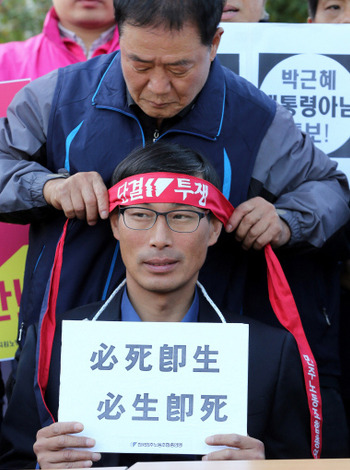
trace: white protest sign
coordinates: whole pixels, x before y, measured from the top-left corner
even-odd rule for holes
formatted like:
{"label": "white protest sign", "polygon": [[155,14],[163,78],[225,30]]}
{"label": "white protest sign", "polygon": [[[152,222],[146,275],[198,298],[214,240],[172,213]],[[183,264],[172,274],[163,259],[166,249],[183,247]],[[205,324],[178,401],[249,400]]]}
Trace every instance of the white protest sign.
{"label": "white protest sign", "polygon": [[205,444],[204,439],[208,436],[219,433],[236,433],[247,435],[248,341],[248,326],[242,324],[184,323],[63,321],[62,337],[61,376],[59,408],[59,421],[78,421],[84,424],[84,435],[97,439],[94,450],[102,452],[187,454],[205,454],[216,449]]}
{"label": "white protest sign", "polygon": [[303,131],[309,134],[315,144],[337,162],[341,170],[350,178],[350,97],[349,93],[350,77],[350,54],[346,37],[350,40],[350,25],[342,24],[292,24],[270,23],[221,23],[224,30],[218,56],[221,62],[243,77],[247,79],[290,111],[294,118],[296,125]]}

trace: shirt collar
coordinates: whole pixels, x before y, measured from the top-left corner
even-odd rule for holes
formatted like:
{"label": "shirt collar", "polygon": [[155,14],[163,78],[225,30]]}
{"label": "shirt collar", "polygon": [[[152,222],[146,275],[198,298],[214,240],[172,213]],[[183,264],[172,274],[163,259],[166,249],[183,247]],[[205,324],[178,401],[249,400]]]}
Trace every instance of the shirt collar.
{"label": "shirt collar", "polygon": [[133,109],[136,116],[138,117],[147,141],[151,140],[155,141],[157,135],[164,133],[179,122],[194,108],[197,97],[177,114],[172,117],[163,119],[162,123],[159,129],[156,119],[145,114],[141,108],[137,104],[133,99],[127,88],[126,91],[127,103],[129,108]]}
{"label": "shirt collar", "polygon": [[[123,292],[121,304],[121,321],[141,321],[139,316],[133,307],[128,296],[126,286]],[[195,294],[193,302],[182,321],[183,322],[192,322],[196,323],[198,321],[199,305],[199,298],[197,288],[195,290]]]}
{"label": "shirt collar", "polygon": [[94,52],[101,46],[110,41],[113,37],[116,26],[115,25],[110,28],[102,33],[92,44],[88,52],[83,41],[83,40],[72,31],[62,26],[62,25],[59,21],[58,26],[61,37],[68,38],[72,40],[78,44],[83,50],[87,58],[87,59],[91,58]]}

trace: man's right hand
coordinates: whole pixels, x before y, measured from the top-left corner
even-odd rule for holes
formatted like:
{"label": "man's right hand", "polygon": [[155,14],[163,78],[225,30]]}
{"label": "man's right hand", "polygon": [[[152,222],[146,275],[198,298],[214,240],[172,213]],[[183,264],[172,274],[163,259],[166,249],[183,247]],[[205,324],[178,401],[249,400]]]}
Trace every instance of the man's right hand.
{"label": "man's right hand", "polygon": [[274,205],[270,203],[261,197],[254,197],[238,205],[232,214],[226,227],[227,232],[235,231],[235,237],[237,241],[241,242],[242,248],[246,250],[253,248],[257,250],[263,249],[266,245],[270,243],[273,249],[279,247],[287,243],[291,237],[291,232],[289,227],[285,221],[279,217],[278,213]]}
{"label": "man's right hand", "polygon": [[83,431],[84,427],[83,424],[76,422],[57,422],[38,431],[36,441],[33,446],[40,468],[46,469],[55,468],[88,468],[92,466],[93,462],[98,462],[102,456],[98,453],[82,449],[86,448],[91,448],[96,444],[93,439],[81,436],[75,436],[74,434]]}
{"label": "man's right hand", "polygon": [[102,219],[107,219],[109,214],[108,191],[99,173],[95,172],[81,172],[73,175],[66,179],[62,178],[58,178],[52,179],[46,182],[43,189],[43,195],[47,203],[59,210],[63,210],[67,218],[72,218],[76,217],[81,220],[85,219],[89,225],[95,225],[99,217]]}

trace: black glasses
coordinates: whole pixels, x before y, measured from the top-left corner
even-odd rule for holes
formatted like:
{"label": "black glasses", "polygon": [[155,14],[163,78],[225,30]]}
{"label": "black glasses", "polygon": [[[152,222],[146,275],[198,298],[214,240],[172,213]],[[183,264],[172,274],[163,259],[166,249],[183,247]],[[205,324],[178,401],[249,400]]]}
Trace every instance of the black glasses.
{"label": "black glasses", "polygon": [[208,215],[209,211],[199,212],[192,210],[173,210],[165,212],[158,212],[152,209],[140,207],[125,207],[119,209],[120,214],[122,214],[124,223],[127,227],[133,230],[147,230],[152,228],[156,222],[159,215],[164,216],[168,226],[172,231],[182,233],[190,233],[196,231],[199,225],[201,219]]}

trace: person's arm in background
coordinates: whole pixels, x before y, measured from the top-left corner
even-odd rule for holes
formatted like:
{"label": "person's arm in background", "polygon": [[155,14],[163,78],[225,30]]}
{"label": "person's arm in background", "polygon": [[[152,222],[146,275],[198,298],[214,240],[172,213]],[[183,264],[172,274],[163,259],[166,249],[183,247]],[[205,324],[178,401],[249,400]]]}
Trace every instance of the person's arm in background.
{"label": "person's arm in background", "polygon": [[248,200],[237,207],[231,218],[231,225],[227,231],[236,231],[237,239],[242,242],[244,247],[260,249],[270,242],[274,248],[288,243],[292,245],[299,243],[307,243],[315,247],[320,247],[350,219],[348,182],[346,176],[336,169],[337,164],[314,145],[309,137],[299,131],[296,127],[289,111],[278,104],[276,115],[261,145],[253,171]]}

